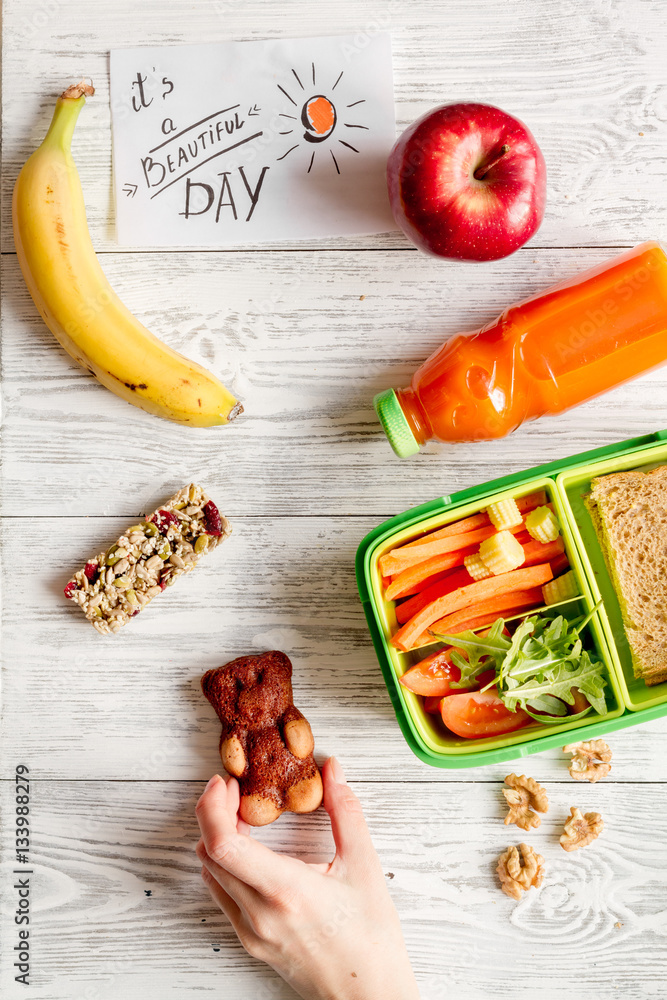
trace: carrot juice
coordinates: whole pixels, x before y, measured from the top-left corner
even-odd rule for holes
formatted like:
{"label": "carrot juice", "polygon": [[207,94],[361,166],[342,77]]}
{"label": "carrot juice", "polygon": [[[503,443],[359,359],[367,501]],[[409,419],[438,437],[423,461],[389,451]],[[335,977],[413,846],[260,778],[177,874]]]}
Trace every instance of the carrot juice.
{"label": "carrot juice", "polygon": [[416,371],[409,388],[382,392],[374,399],[376,410],[394,450],[402,457],[414,453],[426,440],[465,441],[502,437],[517,428],[523,421],[566,410],[667,362],[667,254],[658,242],[647,242],[540,294],[508,308],[498,318],[480,330],[453,336]]}

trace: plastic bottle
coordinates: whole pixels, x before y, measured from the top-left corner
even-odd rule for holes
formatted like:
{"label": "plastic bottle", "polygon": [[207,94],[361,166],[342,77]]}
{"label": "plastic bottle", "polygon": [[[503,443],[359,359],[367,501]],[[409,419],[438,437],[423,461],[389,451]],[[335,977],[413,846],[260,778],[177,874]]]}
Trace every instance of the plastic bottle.
{"label": "plastic bottle", "polygon": [[480,330],[453,336],[416,371],[409,388],[381,392],[373,403],[394,451],[402,458],[414,453],[428,440],[465,441],[502,437],[517,428],[523,421],[566,410],[667,362],[667,255],[659,242],[647,242],[540,294],[508,308],[500,317]]}

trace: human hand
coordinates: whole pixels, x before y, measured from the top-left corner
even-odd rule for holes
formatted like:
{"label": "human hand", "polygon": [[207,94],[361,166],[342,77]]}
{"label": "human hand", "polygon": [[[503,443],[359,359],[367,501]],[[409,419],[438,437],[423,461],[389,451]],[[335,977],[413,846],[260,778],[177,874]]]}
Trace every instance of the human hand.
{"label": "human hand", "polygon": [[212,897],[229,919],[244,948],[252,956],[269,964],[306,1000],[418,1000],[419,996],[398,920],[358,799],[346,783],[340,764],[333,757],[323,767],[324,806],[330,816],[336,851],[332,863],[311,864],[274,852],[249,836],[249,827],[238,817],[239,787],[235,778],[225,781],[218,775],[213,776],[197,804],[196,813],[202,836],[197,846],[203,879]]}

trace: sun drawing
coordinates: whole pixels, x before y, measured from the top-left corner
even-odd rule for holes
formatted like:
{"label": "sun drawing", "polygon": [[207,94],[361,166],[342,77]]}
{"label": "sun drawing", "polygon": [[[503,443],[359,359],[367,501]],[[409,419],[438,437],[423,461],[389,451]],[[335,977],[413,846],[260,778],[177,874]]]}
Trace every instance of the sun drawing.
{"label": "sun drawing", "polygon": [[340,114],[333,98],[333,93],[344,75],[342,70],[328,92],[326,86],[321,88],[325,92],[317,92],[316,67],[311,63],[312,89],[310,95],[303,100],[304,95],[308,93],[295,69],[290,70],[300,90],[290,92],[278,83],[278,88],[289,101],[294,110],[292,114],[280,113],[280,117],[286,119],[285,124],[295,123],[278,134],[296,136],[303,130],[302,137],[277,159],[282,161],[301,145],[302,138],[312,149],[306,173],[310,173],[315,161],[316,153],[324,148],[322,144],[326,144],[337,173],[341,173],[340,166],[333,149],[340,154],[338,144],[355,153],[359,153],[359,149],[339,136],[341,129],[355,129],[368,130],[368,126],[340,119],[355,117],[355,113],[348,114],[348,109],[354,108],[365,103],[365,99],[359,99],[345,105]]}

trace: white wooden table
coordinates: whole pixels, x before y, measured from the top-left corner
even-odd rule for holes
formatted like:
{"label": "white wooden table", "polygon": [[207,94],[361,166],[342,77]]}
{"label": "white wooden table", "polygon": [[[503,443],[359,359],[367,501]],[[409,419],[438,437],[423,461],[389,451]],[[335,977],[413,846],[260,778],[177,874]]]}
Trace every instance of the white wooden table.
{"label": "white wooden table", "polygon": [[[206,779],[217,769],[218,722],[198,689],[201,672],[243,653],[278,646],[294,659],[296,701],[312,723],[319,757],[336,752],[362,800],[403,925],[424,999],[637,998],[667,996],[667,720],[615,734],[613,775],[596,787],[573,785],[559,750],[515,763],[547,786],[552,808],[531,840],[548,861],[544,887],[515,904],[500,893],[493,873],[497,854],[518,836],[503,826],[500,785],[511,764],[460,772],[431,769],[412,756],[395,721],[356,594],[353,561],[359,540],[379,521],[407,507],[511,471],[667,426],[667,372],[656,373],[561,417],[526,427],[505,441],[450,447],[431,444],[410,462],[394,457],[375,420],[370,399],[382,387],[405,384],[414,369],[449,334],[487,322],[507,304],[646,239],[667,237],[667,92],[664,74],[667,12],[661,0],[476,0],[222,0],[216,3],[154,0],[4,0],[2,233],[4,430],[2,448],[3,635],[2,744],[3,862],[2,996],[54,1000],[174,1000],[202,994],[245,1000],[294,996],[271,971],[246,956],[199,880],[193,807]],[[477,266],[432,260],[413,250],[400,235],[220,250],[120,252],[113,241],[107,51],[112,47],[347,32],[370,32],[392,30],[398,127],[442,101],[469,98],[499,105],[527,121],[543,150],[549,168],[547,218],[531,245],[506,260]],[[46,131],[56,93],[84,74],[98,87],[80,119],[74,142],[94,242],[108,277],[131,309],[176,348],[210,366],[246,403],[246,413],[232,429],[193,430],[157,421],[112,396],[70,361],[38,318],[18,270],[9,219],[10,195],[16,172]],[[61,597],[68,573],[117,530],[192,479],[205,484],[235,526],[232,541],[117,638],[102,640]],[[17,763],[28,764],[32,780],[32,986],[14,984],[13,774]],[[285,818],[257,835],[269,844],[311,858],[328,856],[332,844],[325,814]],[[571,803],[602,812],[607,828],[595,846],[571,856],[559,849],[557,835]]]}

